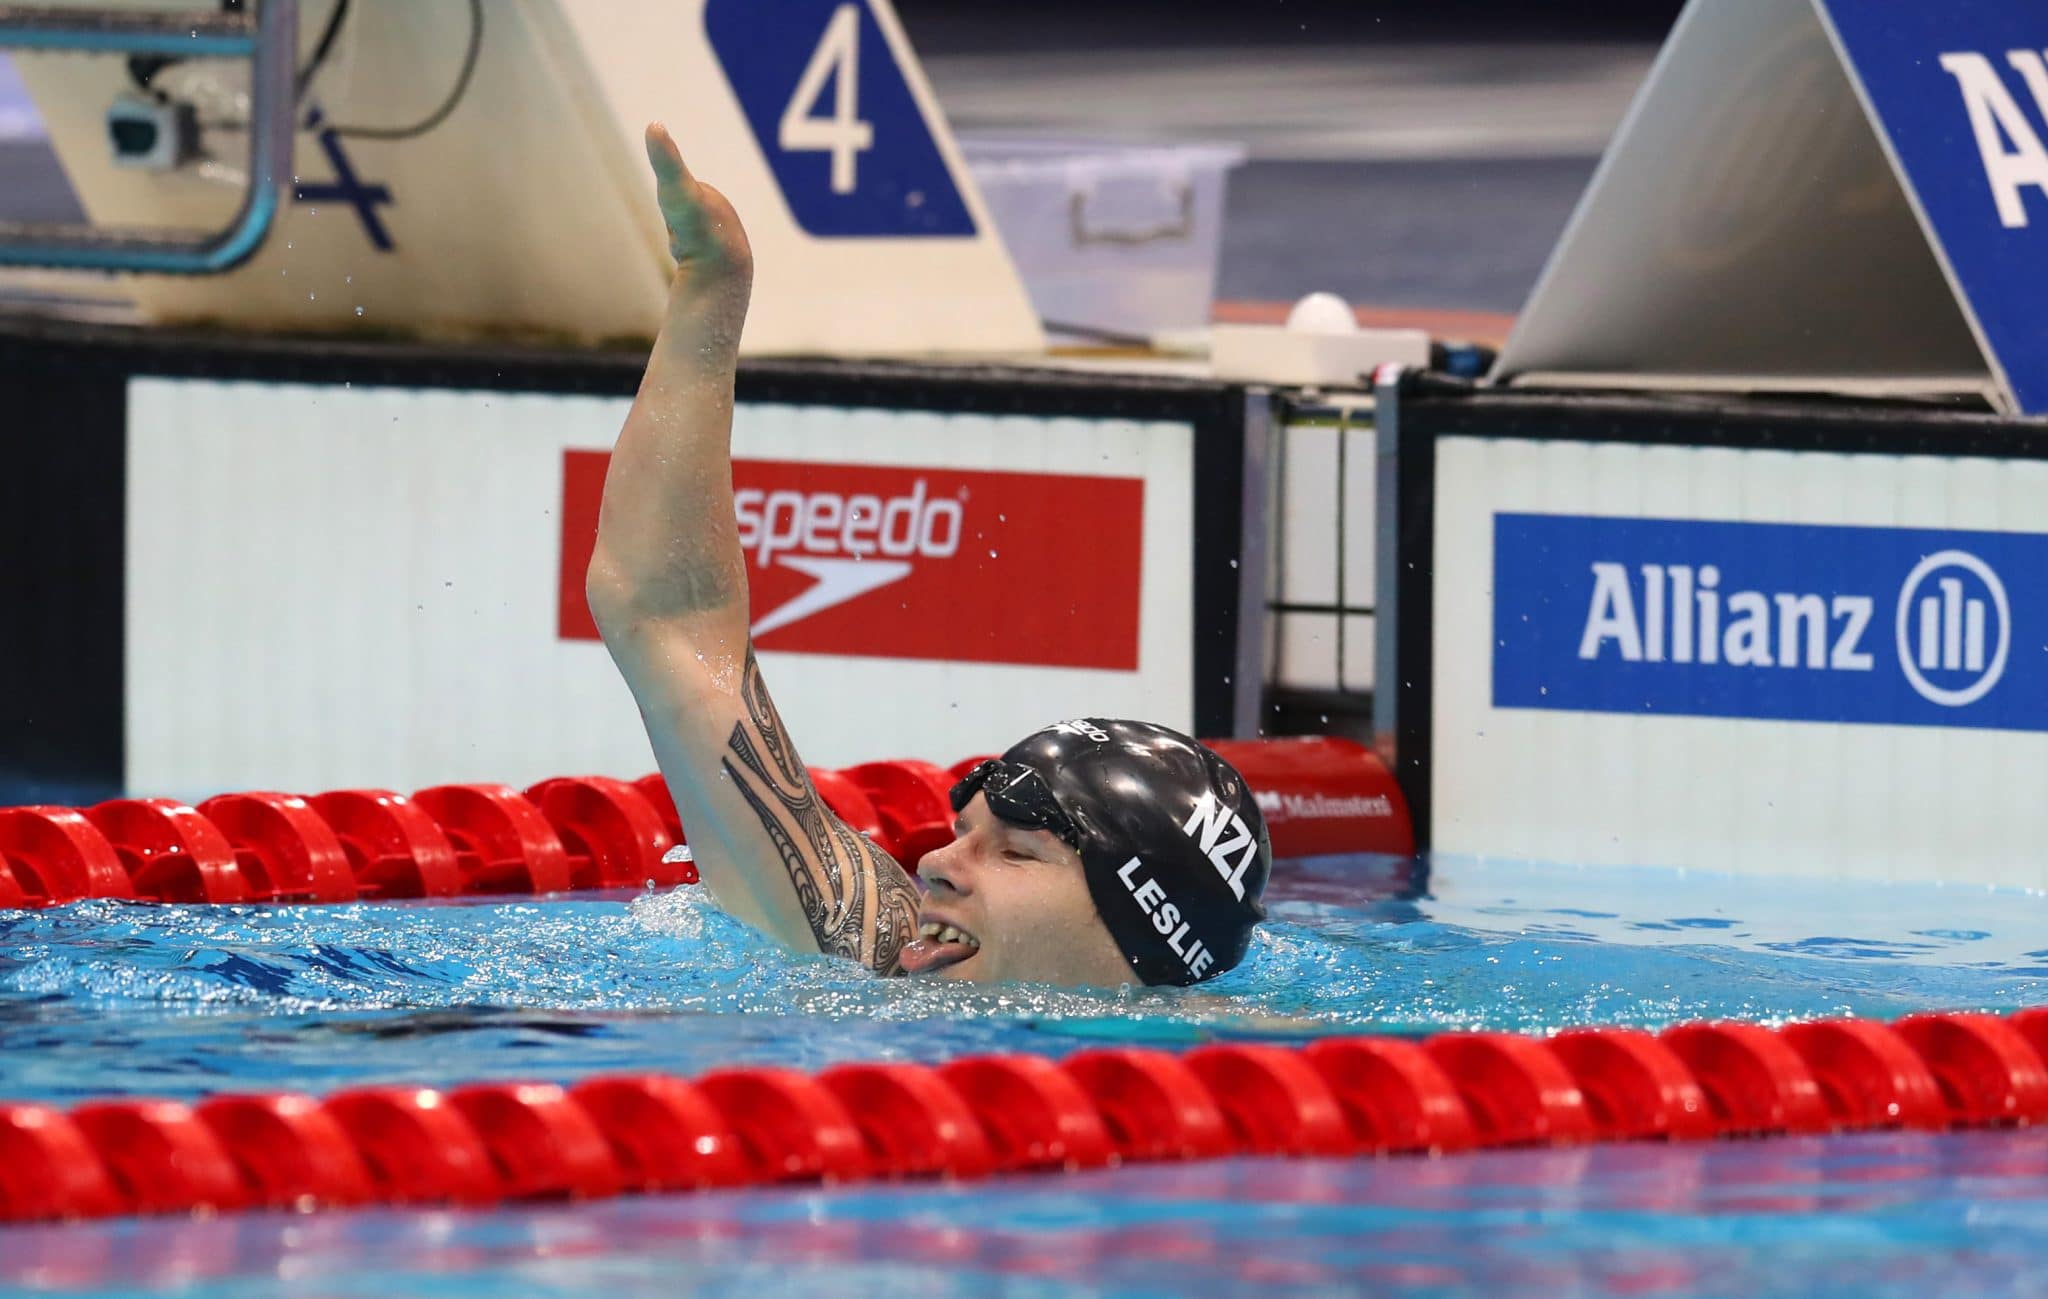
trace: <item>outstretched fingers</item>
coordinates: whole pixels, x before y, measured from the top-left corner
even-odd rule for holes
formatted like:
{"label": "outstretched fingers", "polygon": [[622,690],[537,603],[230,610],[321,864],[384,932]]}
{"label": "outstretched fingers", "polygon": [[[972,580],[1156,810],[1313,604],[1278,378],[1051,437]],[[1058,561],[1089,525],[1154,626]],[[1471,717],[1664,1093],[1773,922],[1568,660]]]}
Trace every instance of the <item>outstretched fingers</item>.
{"label": "outstretched fingers", "polygon": [[696,180],[685,163],[680,150],[663,122],[650,122],[645,133],[647,154],[657,182],[657,200],[669,237],[671,254],[680,265],[751,268],[751,255],[743,229],[726,199],[713,187]]}
{"label": "outstretched fingers", "polygon": [[664,124],[658,121],[649,123],[645,133],[646,150],[657,180],[661,198],[665,205],[671,199],[684,197],[695,183],[683,159],[680,151]]}

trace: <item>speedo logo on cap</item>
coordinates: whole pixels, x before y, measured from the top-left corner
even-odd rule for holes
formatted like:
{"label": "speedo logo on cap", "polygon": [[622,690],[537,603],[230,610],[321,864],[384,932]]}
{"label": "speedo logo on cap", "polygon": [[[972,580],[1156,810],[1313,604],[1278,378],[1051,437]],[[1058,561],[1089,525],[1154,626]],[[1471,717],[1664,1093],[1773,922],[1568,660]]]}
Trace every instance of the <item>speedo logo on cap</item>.
{"label": "speedo logo on cap", "polygon": [[1257,857],[1257,840],[1240,816],[1217,798],[1214,792],[1205,790],[1182,829],[1208,858],[1237,898],[1241,901],[1245,895],[1243,876]]}
{"label": "speedo logo on cap", "polygon": [[1198,979],[1214,964],[1214,956],[1200,939],[1188,940],[1190,925],[1156,878],[1148,875],[1141,880],[1136,875],[1145,865],[1140,857],[1133,856],[1117,871],[1117,876],[1157,932],[1166,938],[1168,946],[1183,962],[1192,978]]}
{"label": "speedo logo on cap", "polygon": [[1066,734],[1077,735],[1099,744],[1108,744],[1111,738],[1108,733],[1084,720],[1072,720],[1054,724],[1050,729]]}

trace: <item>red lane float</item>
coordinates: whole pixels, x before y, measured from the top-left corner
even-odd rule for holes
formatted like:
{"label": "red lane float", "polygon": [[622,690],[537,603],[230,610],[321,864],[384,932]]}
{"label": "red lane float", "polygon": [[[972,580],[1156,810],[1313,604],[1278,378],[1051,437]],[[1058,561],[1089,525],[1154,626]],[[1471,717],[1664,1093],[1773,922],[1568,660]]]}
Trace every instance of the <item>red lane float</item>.
{"label": "red lane float", "polygon": [[401,899],[456,896],[463,891],[464,881],[454,846],[426,810],[403,795],[382,789],[331,791],[307,800],[341,842],[362,899]]}
{"label": "red lane float", "polygon": [[891,837],[874,802],[863,788],[843,772],[825,769],[811,768],[809,774],[820,799],[830,810],[855,831],[866,835],[894,856],[898,855],[899,847]]}
{"label": "red lane float", "polygon": [[439,786],[417,791],[413,800],[429,814],[455,847],[465,892],[482,894],[563,892],[571,889],[572,875],[567,852],[553,826],[534,804],[510,786],[489,784]]}
{"label": "red lane float", "polygon": [[665,779],[658,771],[640,777],[630,783],[654,809],[661,818],[665,829],[673,841],[680,844],[686,842],[686,837],[671,794],[667,787]]}
{"label": "red lane float", "polygon": [[235,849],[217,825],[193,808],[171,799],[120,799],[102,803],[84,811],[84,816],[110,842],[139,899],[169,902],[239,903],[248,900],[248,887],[237,862]]}
{"label": "red lane float", "polygon": [[1800,1055],[1777,1034],[1763,1026],[1745,1023],[1702,1023],[1668,1028],[1660,1037],[1691,1070],[1706,1096],[1722,1135],[1809,1134],[1828,1130],[1832,1121],[1816,1080]]}
{"label": "red lane float", "polygon": [[67,1114],[44,1105],[0,1103],[0,1221],[46,1218],[78,1218],[106,1216],[128,1211],[128,1207],[90,1141]]}
{"label": "red lane float", "polygon": [[373,1199],[371,1181],[347,1130],[313,1097],[294,1094],[216,1097],[194,1107],[197,1116],[222,1144],[239,1169],[258,1206],[278,1208],[355,1205]]}
{"label": "red lane float", "polygon": [[694,880],[695,872],[687,863],[668,863],[662,859],[676,841],[668,832],[659,813],[631,783],[598,776],[550,779],[532,786],[525,793],[554,827],[569,855],[574,888],[638,888],[649,884],[668,886]]}
{"label": "red lane float", "polygon": [[903,759],[867,763],[844,769],[842,774],[869,797],[876,809],[893,856],[912,872],[926,853],[951,843],[954,814],[948,794],[956,780],[948,770],[920,760]]}
{"label": "red lane float", "polygon": [[907,1064],[850,1064],[827,1069],[817,1080],[839,1100],[861,1133],[871,1165],[885,1176],[949,1176],[963,1179],[983,1176],[993,1170],[995,1158],[983,1126],[960,1093],[930,1067]]}
{"label": "red lane float", "polygon": [[390,1203],[425,1203],[488,1204],[500,1198],[500,1189],[489,1151],[465,1115],[433,1088],[352,1088],[328,1097],[322,1106],[350,1136],[375,1189],[375,1199]]}
{"label": "red lane float", "polygon": [[1594,1139],[1595,1128],[1580,1088],[1565,1063],[1541,1040],[1503,1033],[1448,1033],[1427,1040],[1424,1048],[1456,1086],[1471,1116],[1481,1145],[1576,1144]]}
{"label": "red lane float", "polygon": [[1134,1048],[1107,1048],[1083,1051],[1062,1061],[1060,1066],[1076,1080],[1101,1113],[1119,1155],[1128,1161],[1214,1158],[1234,1151],[1233,1136],[1214,1095],[1182,1058],[1163,1051]]}
{"label": "red lane float", "polygon": [[1862,1128],[1898,1127],[1933,1130],[1948,1126],[1949,1114],[1933,1074],[1909,1042],[1885,1024],[1861,1020],[1828,1020],[1787,1025],[1780,1034],[1812,1070],[1823,1098],[1838,1125]]}
{"label": "red lane float", "polygon": [[304,798],[290,794],[263,791],[217,796],[201,804],[196,810],[220,829],[234,849],[236,862],[253,901],[334,903],[356,900],[357,888],[345,849],[331,828]]}
{"label": "red lane float", "polygon": [[2031,1124],[2048,1117],[2048,1070],[2025,1036],[2009,1022],[1985,1013],[1913,1014],[1891,1026],[1921,1058],[1933,1074],[1953,1122],[1970,1125]]}
{"label": "red lane float", "polygon": [[134,898],[132,884],[115,850],[102,833],[76,810],[47,805],[0,809],[0,861],[11,881],[5,887],[11,896],[19,896],[32,905],[46,905],[96,897]]}
{"label": "red lane float", "polygon": [[69,1114],[128,1203],[137,1213],[168,1212],[202,1209],[228,1210],[247,1206],[251,1198],[230,1154],[189,1106],[170,1100],[121,1100],[82,1104]]}
{"label": "red lane float", "polygon": [[697,1079],[697,1084],[726,1117],[750,1166],[753,1181],[852,1181],[868,1176],[871,1170],[864,1139],[851,1116],[833,1092],[813,1077],[791,1070],[766,1068],[716,1070]]}
{"label": "red lane float", "polygon": [[787,1069],[733,1067],[686,1079],[651,1074],[592,1078],[574,1085],[489,1082],[449,1090],[365,1086],[318,1099],[294,1094],[213,1097],[196,1105],[139,1098],[81,1104],[67,1113],[46,1105],[0,1103],[0,1221],[97,1217],[123,1213],[603,1197],[628,1192],[1091,1168],[1127,1161],[1410,1152],[1900,1128],[2011,1127],[2048,1119],[2048,1009],[2001,1016],[1969,1013],[1913,1015],[1892,1026],[1869,1021],[1681,1025],[1658,1036],[1623,1028],[1572,1029],[1544,1039],[1501,1033],[1447,1033],[1426,1039],[1330,1038],[1299,1046],[1222,1044],[1178,1054],[1139,1048],[1086,1049],[1058,1062],[1030,1056],[974,1056],[935,1067],[895,1063],[837,1065],[815,1076]]}
{"label": "red lane float", "polygon": [[1603,1139],[1665,1138],[1683,1140],[1714,1136],[1718,1126],[1701,1086],[1684,1063],[1668,1045],[1644,1031],[1624,1028],[1585,1028],[1561,1032],[1548,1043],[1555,1055],[1565,1063],[1585,1100],[1596,1134]]}
{"label": "red lane float", "polygon": [[625,1181],[611,1151],[611,1144],[593,1117],[559,1085],[482,1083],[454,1089],[447,1094],[447,1102],[467,1119],[482,1139],[505,1195],[517,1198],[608,1198],[624,1189]]}
{"label": "red lane float", "polygon": [[969,1057],[940,1066],[937,1073],[957,1090],[982,1124],[998,1171],[1053,1169],[1076,1170],[1104,1166],[1117,1157],[1108,1128],[1086,1090],[1071,1075],[1046,1059],[1024,1056]]}
{"label": "red lane float", "polygon": [[1406,802],[1389,768],[1365,745],[1335,737],[1264,740],[1215,740],[1206,742],[1238,770],[1252,790],[1265,821],[1274,853],[1282,858],[1351,853],[1375,853],[1412,857],[1416,846]]}
{"label": "red lane float", "polygon": [[1338,1100],[1319,1072],[1300,1052],[1260,1045],[1216,1045],[1193,1049],[1182,1059],[1213,1096],[1231,1130],[1237,1149],[1248,1153],[1298,1156],[1350,1154],[1357,1146]]}
{"label": "red lane float", "polygon": [[1299,1053],[1329,1086],[1344,1113],[1359,1151],[1367,1153],[1451,1153],[1472,1148],[1479,1142],[1470,1113],[1456,1085],[1421,1044],[1398,1039],[1336,1038],[1310,1044]]}
{"label": "red lane float", "polygon": [[608,1140],[628,1188],[649,1191],[681,1190],[742,1185],[751,1180],[747,1161],[723,1114],[697,1086],[674,1077],[649,1074],[588,1079],[570,1088],[570,1094],[588,1111]]}
{"label": "red lane float", "polygon": [[[280,902],[316,903],[500,894],[539,894],[695,883],[694,863],[662,860],[686,835],[662,776],[654,772],[629,782],[598,776],[551,778],[521,791],[499,784],[439,785],[410,797],[374,788],[304,796],[267,792],[220,795],[195,809],[168,799],[115,799],[84,811],[53,807],[0,808],[0,910],[40,907],[100,896],[186,903]],[[1251,784],[1279,857],[1365,852],[1412,855],[1413,840],[1404,803],[1386,767],[1363,745],[1327,738],[1213,742]],[[809,772],[821,801],[853,829],[867,835],[912,871],[924,854],[951,841],[950,787],[983,758],[975,756],[946,769],[909,758]]]}

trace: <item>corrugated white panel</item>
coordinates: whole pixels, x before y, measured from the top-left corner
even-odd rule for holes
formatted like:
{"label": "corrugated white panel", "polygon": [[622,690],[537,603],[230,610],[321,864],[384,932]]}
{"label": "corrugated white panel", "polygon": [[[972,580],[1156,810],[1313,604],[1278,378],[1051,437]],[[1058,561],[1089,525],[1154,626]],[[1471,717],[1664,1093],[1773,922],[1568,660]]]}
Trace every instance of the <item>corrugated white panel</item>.
{"label": "corrugated white panel", "polygon": [[1281,570],[1273,588],[1279,600],[1290,603],[1334,604],[1337,598],[1337,514],[1340,479],[1338,471],[1338,431],[1324,423],[1285,426],[1281,431],[1283,468],[1280,475],[1281,508],[1275,522],[1279,537],[1278,553]]}
{"label": "corrugated white panel", "polygon": [[1372,634],[1375,570],[1375,431],[1368,420],[1298,422],[1282,429],[1282,467],[1277,480],[1271,591],[1276,602],[1344,607],[1342,637],[1336,613],[1287,612],[1274,615],[1270,661],[1277,684],[1306,689],[1371,690],[1373,682]]}
{"label": "corrugated white panel", "polygon": [[[637,712],[601,644],[556,636],[563,451],[610,448],[629,408],[626,399],[143,379],[130,384],[127,629],[127,785],[138,792],[194,797],[235,788],[417,787],[456,780],[526,781],[574,771],[634,775],[654,768]],[[1134,476],[1147,480],[1139,669],[1136,673],[763,653],[764,670],[808,760],[823,766],[905,754],[948,761],[1005,744],[1051,719],[1085,713],[1143,716],[1184,728],[1191,724],[1191,430],[1182,424],[747,405],[735,417],[736,456]]]}
{"label": "corrugated white panel", "polygon": [[1432,836],[1438,851],[1589,864],[1654,864],[1768,875],[1798,874],[2048,887],[2047,733],[1492,708],[1493,516],[1498,512],[1565,513],[1739,521],[2048,532],[2048,465],[2026,462],[1447,438],[1437,448]]}

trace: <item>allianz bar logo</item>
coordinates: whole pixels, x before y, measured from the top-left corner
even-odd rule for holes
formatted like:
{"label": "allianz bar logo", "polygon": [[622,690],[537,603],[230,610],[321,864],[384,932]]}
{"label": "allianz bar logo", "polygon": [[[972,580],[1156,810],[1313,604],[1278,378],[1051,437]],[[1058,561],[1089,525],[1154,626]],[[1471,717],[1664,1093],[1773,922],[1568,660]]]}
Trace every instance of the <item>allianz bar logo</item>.
{"label": "allianz bar logo", "polygon": [[1504,513],[1494,519],[1493,702],[1496,707],[2048,731],[2048,534]]}

